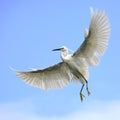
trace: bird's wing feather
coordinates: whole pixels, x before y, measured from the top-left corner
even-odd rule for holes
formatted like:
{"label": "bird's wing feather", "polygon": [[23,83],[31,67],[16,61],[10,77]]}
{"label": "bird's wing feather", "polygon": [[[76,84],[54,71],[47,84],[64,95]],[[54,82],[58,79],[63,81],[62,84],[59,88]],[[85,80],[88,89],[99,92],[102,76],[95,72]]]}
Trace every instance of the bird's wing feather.
{"label": "bird's wing feather", "polygon": [[18,76],[26,83],[31,85],[37,87],[44,89],[46,89],[61,88],[64,86],[68,85],[68,84],[73,77],[72,73],[71,73],[69,68],[67,64],[63,62],[61,62],[55,65],[42,70],[38,70],[26,72],[21,72],[17,71],[16,74]]}
{"label": "bird's wing feather", "polygon": [[110,33],[110,27],[108,18],[105,12],[104,11],[96,10],[91,12],[91,19],[90,26],[88,31],[88,35],[86,36],[84,41],[80,47],[78,49],[73,55],[76,59],[79,58],[84,58],[87,63],[91,66],[93,66],[99,63],[99,56],[103,55],[108,44],[108,40]]}

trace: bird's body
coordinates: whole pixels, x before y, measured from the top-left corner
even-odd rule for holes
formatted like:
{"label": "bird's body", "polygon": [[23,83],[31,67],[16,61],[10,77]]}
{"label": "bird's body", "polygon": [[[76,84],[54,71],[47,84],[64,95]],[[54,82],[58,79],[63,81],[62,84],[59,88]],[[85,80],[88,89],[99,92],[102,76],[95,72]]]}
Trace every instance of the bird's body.
{"label": "bird's body", "polygon": [[15,73],[27,83],[34,86],[45,89],[61,88],[64,86],[68,85],[70,81],[76,82],[80,82],[82,83],[82,87],[80,91],[80,96],[81,100],[83,100],[83,96],[82,91],[85,84],[86,84],[86,89],[89,96],[90,92],[88,89],[88,79],[89,75],[88,68],[89,66],[93,66],[99,63],[99,57],[104,53],[108,43],[108,39],[110,34],[110,27],[107,15],[102,11],[97,10],[91,12],[91,20],[89,30],[86,30],[85,33],[85,39],[81,46],[72,54],[68,54],[68,48],[64,46],[60,48],[52,50],[55,51],[60,50],[61,52],[61,56],[62,62],[41,70],[37,70],[25,72],[20,72],[18,71]]}

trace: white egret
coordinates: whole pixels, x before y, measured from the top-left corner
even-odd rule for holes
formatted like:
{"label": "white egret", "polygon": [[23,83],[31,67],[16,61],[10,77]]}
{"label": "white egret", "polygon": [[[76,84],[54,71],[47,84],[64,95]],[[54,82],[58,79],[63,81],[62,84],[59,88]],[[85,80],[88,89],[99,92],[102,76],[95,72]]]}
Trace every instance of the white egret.
{"label": "white egret", "polygon": [[55,51],[60,50],[61,52],[61,56],[62,62],[59,63],[44,69],[39,69],[31,71],[26,71],[28,72],[22,71],[16,71],[16,75],[20,77],[24,82],[33,86],[45,89],[61,88],[64,86],[68,85],[71,81],[75,82],[78,81],[82,83],[82,87],[80,91],[80,98],[82,102],[84,96],[82,93],[82,91],[84,87],[84,85],[86,85],[86,89],[89,96],[90,92],[88,88],[88,69],[89,65],[91,67],[96,65],[99,63],[99,59],[100,57],[105,51],[108,44],[108,40],[110,35],[110,27],[108,18],[105,12],[101,10],[91,10],[91,18],[90,25],[88,30],[85,30],[85,39],[81,45],[72,55],[68,54],[68,48],[64,46],[60,48],[52,50]]}

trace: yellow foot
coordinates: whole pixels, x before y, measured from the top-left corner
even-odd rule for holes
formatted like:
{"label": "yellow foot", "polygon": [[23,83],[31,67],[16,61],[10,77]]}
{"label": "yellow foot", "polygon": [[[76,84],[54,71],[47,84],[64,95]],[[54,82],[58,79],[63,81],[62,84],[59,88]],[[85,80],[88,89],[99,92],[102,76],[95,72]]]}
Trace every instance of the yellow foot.
{"label": "yellow foot", "polygon": [[83,97],[85,97],[80,91],[80,95],[81,103],[83,101]]}
{"label": "yellow foot", "polygon": [[90,93],[89,89],[87,89],[88,97],[90,94]]}

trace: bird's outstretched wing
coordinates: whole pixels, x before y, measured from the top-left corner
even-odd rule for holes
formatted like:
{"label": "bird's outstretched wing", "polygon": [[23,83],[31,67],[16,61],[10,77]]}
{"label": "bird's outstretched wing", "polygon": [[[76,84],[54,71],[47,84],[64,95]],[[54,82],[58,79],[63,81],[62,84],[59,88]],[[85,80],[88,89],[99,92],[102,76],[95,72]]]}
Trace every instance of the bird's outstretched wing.
{"label": "bird's outstretched wing", "polygon": [[88,31],[86,31],[85,35],[85,39],[83,43],[82,44],[73,55],[73,56],[76,60],[80,58],[84,58],[90,66],[93,66],[99,63],[99,57],[104,53],[106,48],[108,44],[108,39],[110,35],[110,27],[108,18],[105,12],[104,11],[96,10],[95,11],[91,11],[91,19],[90,26]]}
{"label": "bird's outstretched wing", "polygon": [[38,70],[26,72],[21,72],[17,71],[16,74],[18,76],[26,83],[31,85],[37,87],[44,89],[46,89],[61,88],[64,86],[68,85],[68,84],[72,78],[73,77],[72,73],[71,73],[69,68],[67,64],[63,62],[61,62],[55,65],[42,70]]}

